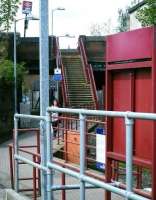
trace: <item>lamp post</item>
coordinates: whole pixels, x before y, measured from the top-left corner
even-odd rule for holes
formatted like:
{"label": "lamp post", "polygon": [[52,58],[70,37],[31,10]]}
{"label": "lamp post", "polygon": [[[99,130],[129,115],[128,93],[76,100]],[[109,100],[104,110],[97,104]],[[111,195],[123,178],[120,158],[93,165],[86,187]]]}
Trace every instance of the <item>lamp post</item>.
{"label": "lamp post", "polygon": [[[14,112],[17,113],[17,56],[16,41],[16,26],[17,22],[26,19],[24,18],[18,18],[20,19],[15,19],[14,22]],[[40,19],[31,16],[30,18],[28,15],[27,20],[38,20]]]}

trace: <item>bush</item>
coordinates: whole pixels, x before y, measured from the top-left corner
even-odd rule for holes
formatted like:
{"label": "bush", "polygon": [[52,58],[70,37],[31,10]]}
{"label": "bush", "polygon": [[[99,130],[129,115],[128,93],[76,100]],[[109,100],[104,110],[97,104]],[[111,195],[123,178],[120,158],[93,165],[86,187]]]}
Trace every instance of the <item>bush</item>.
{"label": "bush", "polygon": [[[12,61],[5,59],[1,59],[0,62],[0,131],[0,143],[12,137],[13,124],[14,106],[14,66]],[[19,103],[19,92],[20,94],[23,79],[26,72],[25,68],[24,67],[24,63],[20,64],[17,64],[17,99]]]}
{"label": "bush", "polygon": [[[2,81],[6,84],[8,85],[13,84],[14,80],[14,65],[12,61],[6,59],[2,59],[0,62],[0,81]],[[20,85],[23,80],[23,78],[26,73],[26,71],[24,67],[24,63],[20,63],[22,64],[17,64],[16,75],[17,75],[17,83],[20,83]]]}

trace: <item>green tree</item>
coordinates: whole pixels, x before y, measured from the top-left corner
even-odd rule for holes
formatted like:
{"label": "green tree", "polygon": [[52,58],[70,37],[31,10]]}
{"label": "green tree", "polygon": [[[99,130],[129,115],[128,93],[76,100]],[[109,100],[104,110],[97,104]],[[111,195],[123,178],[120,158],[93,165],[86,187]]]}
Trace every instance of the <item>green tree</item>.
{"label": "green tree", "polygon": [[0,31],[7,31],[8,33],[11,23],[13,22],[14,18],[15,17],[18,10],[19,1],[21,0],[0,0]]}
{"label": "green tree", "polygon": [[[6,84],[8,85],[13,84],[14,80],[14,66],[12,61],[6,59],[2,60],[4,59],[0,60],[0,81],[1,81]],[[23,80],[25,74],[27,73],[24,67],[24,63],[20,63],[22,64],[17,64],[17,79],[19,84],[21,84]]]}
{"label": "green tree", "polygon": [[137,13],[137,16],[136,16],[139,21],[141,22],[142,26],[147,26],[156,25],[156,0],[145,0],[145,4],[146,3],[144,7],[139,9]]}

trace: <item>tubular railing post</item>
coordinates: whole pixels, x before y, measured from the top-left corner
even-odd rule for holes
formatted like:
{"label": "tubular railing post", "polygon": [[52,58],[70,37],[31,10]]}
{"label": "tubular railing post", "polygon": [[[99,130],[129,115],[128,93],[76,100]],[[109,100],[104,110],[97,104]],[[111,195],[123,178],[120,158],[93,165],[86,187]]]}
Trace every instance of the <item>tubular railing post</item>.
{"label": "tubular railing post", "polygon": [[[46,145],[45,130],[45,125],[43,121],[40,121],[40,147],[41,161],[40,161],[42,166],[46,166],[46,149],[47,151],[46,147],[47,143]],[[47,181],[46,176],[46,172],[42,170],[41,171],[41,199],[44,200],[47,198],[46,188],[47,186],[46,179]]]}
{"label": "tubular railing post", "polygon": [[[50,162],[52,162],[53,156],[53,151],[52,153],[53,149],[52,141],[53,135],[53,127],[52,130],[52,135],[51,132],[51,117],[49,112],[47,112],[46,128],[46,135],[47,151],[47,163]],[[51,200],[55,199],[53,197],[53,192],[51,191],[51,187],[53,184],[53,174],[51,169],[47,166],[48,170],[47,171],[47,200]]]}
{"label": "tubular railing post", "polygon": [[[40,154],[40,132],[38,129],[36,132],[37,136],[36,134],[37,138],[36,137],[37,140],[37,154]],[[41,189],[40,184],[41,186],[40,179],[41,181],[40,171],[41,170],[37,169],[38,179],[38,188],[39,192],[38,190],[39,195],[41,195]],[[37,163],[40,163],[40,158],[37,157],[36,160]]]}
{"label": "tubular railing post", "polygon": [[[65,173],[62,173],[61,178],[62,186],[65,186],[66,182],[66,177]],[[66,200],[66,191],[64,190],[62,190],[62,200]]]}
{"label": "tubular railing post", "polygon": [[[16,154],[18,154],[18,149],[19,145],[18,140],[18,120],[15,116],[14,118],[14,154],[18,155]],[[19,172],[18,159],[15,159],[15,170],[14,168],[15,172],[14,170],[15,184],[14,184],[15,186],[15,190],[18,194],[19,188]]]}
{"label": "tubular railing post", "polygon": [[[33,167],[33,200],[36,200],[37,198],[37,193],[36,180],[36,169],[37,168]],[[33,155],[33,162],[36,163],[36,157],[37,156]]]}
{"label": "tubular railing post", "polygon": [[[85,124],[86,120],[84,119],[86,119],[85,115],[80,114],[79,116],[80,122],[80,176],[83,176],[85,172],[85,140],[86,122]],[[85,182],[82,180],[80,180],[80,200],[85,200]]]}
{"label": "tubular railing post", "polygon": [[[126,188],[127,192],[132,192],[133,184],[133,128],[134,120],[127,117],[125,117],[126,133]],[[127,199],[129,199],[128,197]]]}
{"label": "tubular railing post", "polygon": [[12,146],[9,145],[9,153],[10,167],[10,174],[11,184],[11,188],[14,189],[14,177],[13,168],[14,170],[13,163],[13,154],[12,149],[13,151]]}

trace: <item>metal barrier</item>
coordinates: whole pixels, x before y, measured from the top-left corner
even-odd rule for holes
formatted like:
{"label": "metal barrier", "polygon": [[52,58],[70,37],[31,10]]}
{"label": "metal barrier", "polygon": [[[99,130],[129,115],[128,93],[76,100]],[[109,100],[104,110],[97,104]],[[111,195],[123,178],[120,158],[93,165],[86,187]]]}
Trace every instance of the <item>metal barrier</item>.
{"label": "metal barrier", "polygon": [[[59,190],[80,189],[80,200],[85,200],[85,190],[88,188],[94,188],[98,187],[117,194],[126,198],[126,199],[139,200],[146,200],[150,199],[137,194],[133,190],[133,184],[132,186],[133,180],[133,171],[132,167],[133,165],[132,161],[133,155],[133,129],[134,119],[151,120],[156,120],[156,114],[144,113],[125,112],[105,111],[79,109],[57,108],[53,108],[49,107],[47,110],[47,117],[38,116],[34,116],[18,114],[15,115],[15,147],[14,151],[15,165],[15,188],[18,192],[18,160],[25,162],[45,172],[47,182],[46,189],[46,197],[42,196],[43,200],[49,200],[54,199],[53,190]],[[119,184],[116,182],[112,183],[108,183],[101,181],[89,176],[85,173],[86,171],[85,151],[86,143],[85,144],[86,138],[86,121],[88,116],[98,116],[122,118],[125,120],[126,136],[126,189],[117,188]],[[52,111],[63,113],[67,113],[79,115],[80,125],[80,172],[72,170],[74,169],[65,168],[62,164],[62,166],[53,159],[53,151],[52,153],[53,145],[53,139],[52,141],[53,134],[53,130],[51,134],[51,125],[50,120],[51,122],[50,116]],[[36,163],[25,158],[19,154],[18,141],[18,127],[17,122],[18,118],[32,118],[38,120],[42,120],[46,125],[46,143],[42,145],[46,148],[46,158],[43,159],[46,161],[45,165]],[[70,176],[74,177],[80,181],[80,185],[53,185],[53,170],[56,170],[64,174],[70,175]],[[41,182],[41,194],[44,186]],[[44,155],[41,154],[41,160]],[[107,172],[107,165],[106,170]]]}
{"label": "metal barrier", "polygon": [[[33,134],[34,136],[35,142],[36,140],[35,144],[25,144],[25,142],[22,146],[20,143],[18,151],[23,153],[26,155],[31,156],[33,161],[36,163],[40,163],[40,137],[39,139],[40,134],[40,130],[37,128],[32,128],[30,129],[18,129],[18,132],[21,133],[25,135],[26,134],[28,135]],[[28,191],[33,191],[33,199],[36,200],[37,198],[37,193],[40,194],[40,173],[38,169],[34,168],[33,167],[32,173],[32,177],[30,177],[31,172],[28,177],[21,177],[20,176],[19,181],[25,181],[32,180],[32,188],[23,189],[19,189],[19,192]],[[10,167],[11,186],[12,189],[14,189],[14,168],[13,155],[14,141],[13,139],[13,144],[10,144],[8,145],[9,149]],[[18,162],[18,166],[20,169],[20,166],[23,167],[23,165],[28,164],[23,162]],[[14,135],[13,133],[13,137],[14,139]]]}

